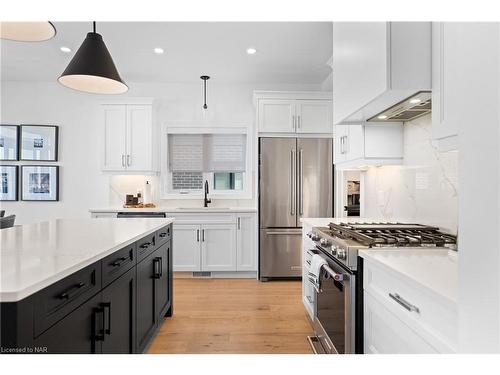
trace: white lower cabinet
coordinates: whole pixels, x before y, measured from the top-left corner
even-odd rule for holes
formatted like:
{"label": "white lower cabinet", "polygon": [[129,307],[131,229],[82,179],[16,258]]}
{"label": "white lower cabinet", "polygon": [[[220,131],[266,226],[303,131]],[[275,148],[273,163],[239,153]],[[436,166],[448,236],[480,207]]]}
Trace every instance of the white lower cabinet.
{"label": "white lower cabinet", "polygon": [[364,353],[379,353],[383,354],[404,353],[412,354],[427,353],[453,353],[457,352],[458,334],[458,311],[456,303],[416,283],[407,277],[386,267],[382,267],[365,259],[363,272],[364,306]]}
{"label": "white lower cabinet", "polygon": [[173,251],[173,265],[174,271],[201,271],[200,242],[200,225],[177,225],[173,224],[173,247],[176,251]]}
{"label": "white lower cabinet", "polygon": [[257,242],[256,213],[222,214],[179,214],[173,213],[168,215],[176,218],[177,224],[174,224],[173,245],[175,249],[173,253],[173,271],[181,271],[194,272],[198,271],[217,272],[224,272],[257,271]]}
{"label": "white lower cabinet", "polygon": [[249,213],[247,214],[239,214],[237,218],[236,243],[237,254],[236,255],[236,271],[257,271],[257,247],[256,214]]}
{"label": "white lower cabinet", "polygon": [[369,293],[365,291],[364,294],[364,353],[373,354],[381,354],[386,353],[399,354],[422,353],[420,354],[437,353],[437,351],[395,315],[386,308],[383,303],[379,301]]}
{"label": "white lower cabinet", "polygon": [[232,271],[236,270],[236,229],[234,224],[205,224],[201,226],[201,271]]}

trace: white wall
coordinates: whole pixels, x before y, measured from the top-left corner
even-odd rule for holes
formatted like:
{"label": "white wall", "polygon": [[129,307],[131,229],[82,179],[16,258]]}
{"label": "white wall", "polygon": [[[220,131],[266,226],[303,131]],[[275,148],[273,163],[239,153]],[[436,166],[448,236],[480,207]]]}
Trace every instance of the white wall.
{"label": "white wall", "polygon": [[[16,124],[28,123],[37,124],[54,124],[60,126],[59,162],[50,164],[60,165],[60,202],[2,202],[1,207],[9,212],[17,214],[17,222],[21,224],[59,217],[89,217],[88,208],[115,206],[121,202],[120,194],[134,193],[142,186],[145,176],[132,176],[114,177],[100,172],[100,147],[102,135],[102,121],[99,114],[99,102],[109,97],[82,93],[68,89],[55,82],[1,82],[1,122]],[[202,100],[202,87],[201,83],[163,83],[159,84],[129,83],[130,89],[128,93],[119,97],[154,97],[158,123],[203,123],[201,108]],[[208,83],[208,96],[209,116],[206,124],[215,125],[219,123],[240,125],[254,123],[255,111],[252,100],[253,90],[321,90],[320,84],[314,85],[218,84],[215,78]],[[253,199],[242,201],[214,201],[216,205],[229,205],[256,206],[255,195]],[[160,201],[161,206],[174,206],[180,203],[175,201]],[[153,189],[159,191],[158,178],[153,176]],[[200,201],[182,201],[182,205],[199,205]],[[3,162],[7,164],[25,165],[29,162]]]}
{"label": "white wall", "polygon": [[457,234],[458,208],[458,152],[440,153],[431,139],[431,116],[428,115],[404,124],[404,163],[400,166],[392,166],[372,167],[363,173],[365,217],[381,218],[388,221],[402,220],[435,225],[450,233]]}

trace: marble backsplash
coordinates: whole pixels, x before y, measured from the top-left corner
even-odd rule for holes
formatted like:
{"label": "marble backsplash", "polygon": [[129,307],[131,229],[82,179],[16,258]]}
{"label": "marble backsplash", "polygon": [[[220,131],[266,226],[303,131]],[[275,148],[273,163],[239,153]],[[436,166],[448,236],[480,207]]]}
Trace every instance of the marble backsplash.
{"label": "marble backsplash", "polygon": [[363,174],[364,188],[364,217],[380,217],[388,221],[408,221],[439,226],[442,230],[457,235],[458,211],[458,187],[457,182],[458,164],[458,152],[439,152],[435,144],[432,140],[431,116],[428,115],[404,124],[404,165],[392,166],[371,167]]}

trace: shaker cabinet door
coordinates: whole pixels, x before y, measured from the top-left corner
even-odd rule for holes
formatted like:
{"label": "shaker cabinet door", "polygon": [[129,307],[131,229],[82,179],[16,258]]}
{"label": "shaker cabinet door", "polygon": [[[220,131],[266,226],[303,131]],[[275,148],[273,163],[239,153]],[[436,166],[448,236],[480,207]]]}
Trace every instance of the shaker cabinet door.
{"label": "shaker cabinet door", "polygon": [[50,354],[84,354],[101,353],[101,345],[105,327],[104,312],[100,306],[101,294],[99,293],[76,309],[43,333],[34,340],[34,346],[43,350],[46,348],[46,352]]}
{"label": "shaker cabinet door", "polygon": [[258,122],[259,132],[280,133],[286,133],[295,132],[296,128],[295,101],[288,99],[259,99],[258,116]]}
{"label": "shaker cabinet door", "polygon": [[179,224],[173,226],[173,231],[175,234],[173,237],[173,246],[176,250],[173,254],[173,271],[187,271],[189,272],[201,270],[201,257],[200,250],[201,232],[200,225]]}
{"label": "shaker cabinet door", "polygon": [[153,136],[152,132],[153,128],[152,123],[152,107],[149,105],[127,105],[127,151],[126,160],[127,170],[132,171],[148,171],[153,170],[153,152],[152,148]]}
{"label": "shaker cabinet door", "polygon": [[234,224],[206,224],[202,226],[202,235],[201,233],[202,247],[201,266],[203,271],[236,271],[236,229]]}
{"label": "shaker cabinet door", "polygon": [[126,169],[126,159],[127,115],[126,106],[122,105],[103,105],[104,129],[104,140],[102,160],[102,169],[106,171],[118,171]]}
{"label": "shaker cabinet door", "polygon": [[105,338],[102,344],[102,352],[108,354],[131,354],[135,352],[135,327],[136,307],[135,303],[136,295],[136,279],[135,277],[136,271],[134,267],[114,281],[102,291],[102,307],[104,308],[105,328]]}
{"label": "shaker cabinet door", "polygon": [[148,344],[148,339],[155,328],[157,320],[156,309],[156,280],[155,278],[158,270],[157,261],[155,262],[156,252],[154,252],[149,255],[137,265],[137,296],[136,301],[137,305],[136,332],[136,344],[137,350],[140,354]]}
{"label": "shaker cabinet door", "polygon": [[237,260],[236,271],[257,271],[257,231],[256,214],[248,213],[250,214],[242,214],[238,215],[236,232],[237,244],[237,251],[236,258]]}

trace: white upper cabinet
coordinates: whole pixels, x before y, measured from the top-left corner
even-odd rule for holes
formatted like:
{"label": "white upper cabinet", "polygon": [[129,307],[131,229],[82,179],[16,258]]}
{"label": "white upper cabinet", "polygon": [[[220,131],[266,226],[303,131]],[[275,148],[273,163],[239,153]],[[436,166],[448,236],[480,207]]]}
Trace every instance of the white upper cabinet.
{"label": "white upper cabinet", "polygon": [[150,173],[155,171],[154,155],[157,150],[154,141],[152,111],[152,104],[102,104],[104,128],[104,138],[102,156],[102,170],[112,172],[139,172]]}
{"label": "white upper cabinet", "polygon": [[152,129],[152,107],[143,105],[127,105],[127,170],[134,171],[145,171],[153,169],[153,161],[152,144],[153,138]]}
{"label": "white upper cabinet", "polygon": [[259,117],[258,116],[259,131],[264,132],[277,132],[282,133],[295,132],[295,104],[293,100],[267,99],[269,100],[260,100],[258,109]]}
{"label": "white upper cabinet", "polygon": [[273,134],[332,134],[333,129],[332,120],[332,106],[331,93],[325,92],[276,92],[256,91],[254,94],[254,99],[257,110],[257,117],[258,131],[262,133]]}
{"label": "white upper cabinet", "polygon": [[431,22],[333,22],[333,89],[334,105],[333,120],[334,124],[347,123],[360,123],[405,99],[417,92],[431,90]]}
{"label": "white upper cabinet", "polygon": [[331,101],[323,100],[296,100],[297,132],[300,133],[330,133],[333,131],[332,118],[332,105]]}
{"label": "white upper cabinet", "polygon": [[369,123],[364,125],[335,125],[335,158],[334,162],[338,170],[373,165],[390,165],[401,164],[403,159],[403,125],[398,123],[384,124],[373,124]]}

